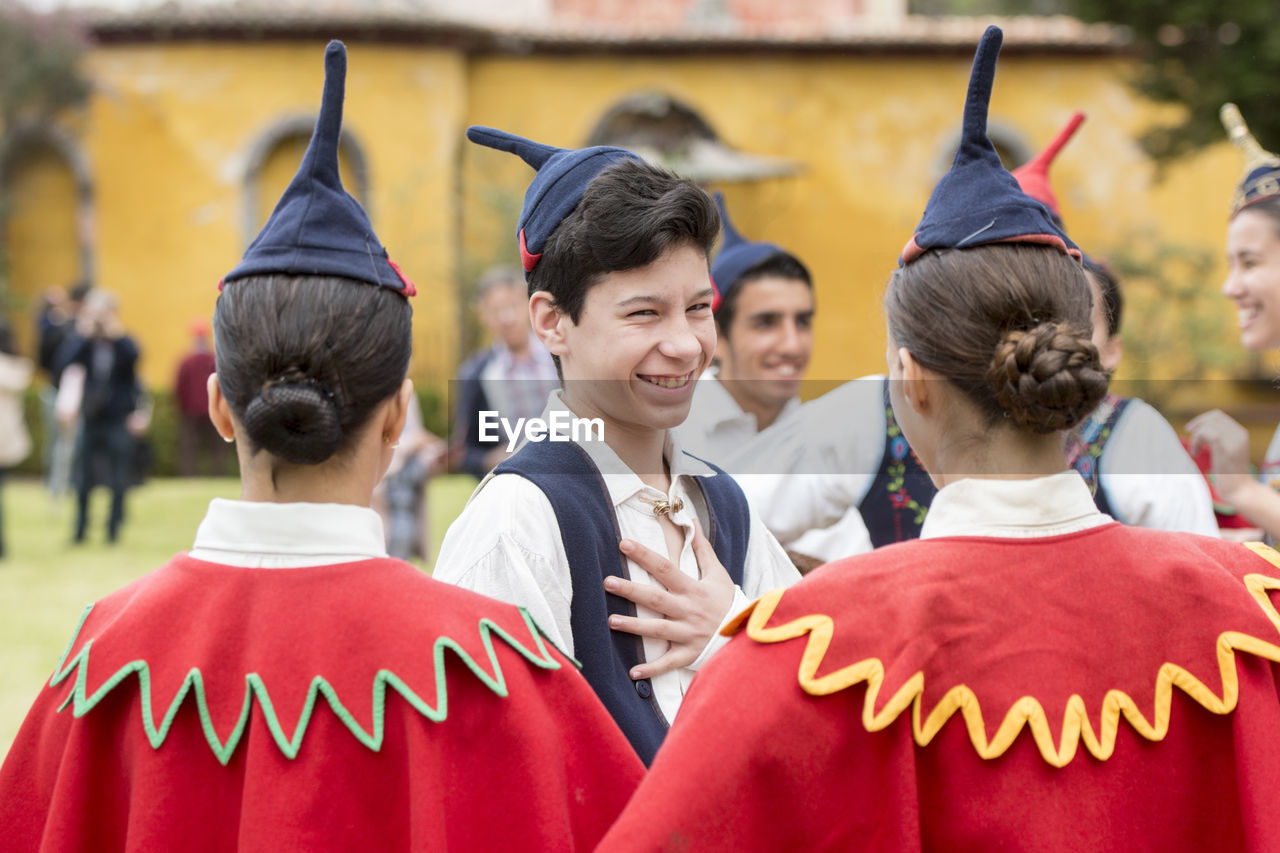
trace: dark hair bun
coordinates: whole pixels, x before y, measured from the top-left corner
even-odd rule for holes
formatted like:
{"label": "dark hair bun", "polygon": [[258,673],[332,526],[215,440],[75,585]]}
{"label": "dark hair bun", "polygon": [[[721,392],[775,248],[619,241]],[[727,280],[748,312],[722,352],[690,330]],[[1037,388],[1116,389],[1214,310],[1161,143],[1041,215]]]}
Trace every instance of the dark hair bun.
{"label": "dark hair bun", "polygon": [[309,380],[282,380],[267,384],[247,405],[243,418],[243,425],[254,444],[291,463],[312,465],[325,461],[337,452],[343,442],[343,431],[337,402],[319,383]]}
{"label": "dark hair bun", "polygon": [[1006,332],[997,347],[991,366],[992,389],[997,402],[1017,425],[1036,433],[1045,434],[1073,427],[1086,417],[1104,397],[1107,391],[1108,380],[1102,369],[1097,351],[1089,339],[1069,327],[1053,322],[1045,322],[1028,331],[1014,330]]}

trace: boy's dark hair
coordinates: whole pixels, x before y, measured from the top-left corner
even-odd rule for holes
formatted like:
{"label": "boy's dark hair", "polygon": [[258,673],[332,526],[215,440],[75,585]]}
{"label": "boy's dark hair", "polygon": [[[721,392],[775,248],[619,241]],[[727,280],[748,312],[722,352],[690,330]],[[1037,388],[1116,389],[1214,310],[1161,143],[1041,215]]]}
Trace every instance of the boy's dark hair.
{"label": "boy's dark hair", "polygon": [[812,290],[812,281],[809,271],[799,259],[789,253],[782,252],[770,256],[749,268],[727,287],[728,294],[724,297],[715,314],[718,333],[727,339],[736,311],[736,305],[739,295],[746,286],[755,281],[767,277],[774,277],[801,281]]}
{"label": "boy's dark hair", "polygon": [[1084,264],[1085,268],[1093,277],[1097,284],[1102,296],[1109,337],[1115,337],[1118,333],[1122,322],[1123,300],[1118,280],[1109,267],[1104,264],[1091,260],[1086,260]]}
{"label": "boy's dark hair", "polygon": [[578,206],[551,232],[536,267],[528,274],[529,294],[547,290],[557,307],[576,324],[580,317],[587,291],[607,273],[640,268],[655,261],[670,248],[691,244],[708,256],[720,230],[720,216],[712,199],[692,181],[640,160],[625,160],[605,168],[589,182]]}
{"label": "boy's dark hair", "polygon": [[248,276],[225,284],[217,302],[213,319],[216,367],[220,390],[248,434],[253,452],[264,450],[292,464],[319,464],[345,449],[381,404],[397,392],[406,374],[411,348],[411,305],[400,292],[336,276],[276,275]]}

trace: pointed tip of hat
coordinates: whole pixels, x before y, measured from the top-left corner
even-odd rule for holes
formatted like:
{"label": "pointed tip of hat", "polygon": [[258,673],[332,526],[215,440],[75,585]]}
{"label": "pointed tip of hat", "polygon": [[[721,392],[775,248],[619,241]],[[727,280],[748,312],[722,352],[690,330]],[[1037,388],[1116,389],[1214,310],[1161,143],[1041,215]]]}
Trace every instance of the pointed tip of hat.
{"label": "pointed tip of hat", "polygon": [[1073,136],[1085,118],[1085,114],[1077,110],[1050,143],[1037,155],[1012,172],[1023,192],[1046,205],[1055,216],[1061,217],[1060,208],[1050,186],[1048,175],[1049,168],[1062,148]]}
{"label": "pointed tip of hat", "polygon": [[1223,104],[1220,110],[1220,118],[1231,142],[1235,146],[1243,153],[1245,160],[1245,175],[1262,166],[1280,166],[1280,157],[1264,149],[1250,131],[1239,109],[1236,104],[1229,102]]}
{"label": "pointed tip of hat", "polygon": [[1076,111],[1050,143],[1035,157],[1021,168],[1026,169],[1036,169],[1047,174],[1048,168],[1065,145],[1074,135],[1087,116],[1081,111]]}
{"label": "pointed tip of hat", "polygon": [[997,60],[1002,42],[1002,29],[990,25],[983,34],[975,53],[963,114],[963,133],[962,146],[967,143],[990,147],[987,138],[987,119]]}
{"label": "pointed tip of hat", "polygon": [[729,215],[723,192],[716,191],[713,195],[721,220],[723,237],[721,250],[746,242],[745,238],[736,230]]}
{"label": "pointed tip of hat", "polygon": [[324,59],[325,77],[319,115],[299,173],[309,170],[324,182],[340,187],[338,155],[343,117],[343,108],[347,67],[347,55],[345,46],[341,41],[331,40],[326,47]]}
{"label": "pointed tip of hat", "polygon": [[484,126],[475,125],[467,128],[466,135],[469,140],[477,144],[520,156],[532,169],[539,170],[552,156],[566,150],[534,141],[511,133]]}

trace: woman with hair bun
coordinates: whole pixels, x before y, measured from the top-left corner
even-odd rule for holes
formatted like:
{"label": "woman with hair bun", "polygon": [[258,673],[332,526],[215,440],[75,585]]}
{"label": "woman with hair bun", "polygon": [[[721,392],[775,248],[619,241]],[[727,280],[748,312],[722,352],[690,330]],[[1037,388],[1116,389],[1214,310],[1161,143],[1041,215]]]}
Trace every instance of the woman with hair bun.
{"label": "woman with hair bun", "polygon": [[316,130],[297,174],[242,262],[224,278],[214,317],[218,372],[210,379],[210,416],[221,435],[237,444],[242,474],[242,499],[213,501],[188,553],[87,608],[47,687],[41,692],[0,771],[0,819],[4,850],[409,850],[589,849],[599,840],[638,782],[644,768],[585,680],[523,610],[439,582],[385,553],[382,524],[369,505],[372,490],[389,465],[413,390],[405,375],[410,353],[413,286],[389,259],[361,207],[340,185],[337,154],[346,64],[345,47],[333,41],[326,50],[324,95]]}
{"label": "woman with hair bun", "polygon": [[1213,538],[1124,526],[1098,511],[1080,474],[1066,468],[1062,440],[1106,394],[1107,379],[1090,338],[1090,289],[1077,250],[1040,203],[1021,193],[986,137],[986,115],[1001,31],[990,27],[979,45],[966,104],[963,137],[952,169],[937,186],[885,294],[892,406],[906,437],[939,488],[918,538],[821,567],[789,589],[766,594],[728,625],[733,640],[702,668],[653,767],[600,849],[801,849],[1276,850],[1275,793],[1280,787],[1280,616],[1268,591],[1280,588],[1280,554]]}

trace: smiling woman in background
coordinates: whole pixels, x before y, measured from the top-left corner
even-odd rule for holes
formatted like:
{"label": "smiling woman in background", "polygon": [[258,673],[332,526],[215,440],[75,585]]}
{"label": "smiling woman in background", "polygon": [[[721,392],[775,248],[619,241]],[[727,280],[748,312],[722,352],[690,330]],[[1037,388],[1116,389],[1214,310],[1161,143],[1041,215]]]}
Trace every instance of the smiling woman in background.
{"label": "smiling woman in background", "polygon": [[[1235,303],[1243,347],[1254,352],[1280,349],[1280,157],[1262,149],[1248,129],[1234,103],[1222,107],[1222,119],[1233,143],[1243,151],[1246,161],[1245,176],[1233,196],[1227,236],[1228,275],[1221,292]],[[1209,447],[1213,482],[1221,499],[1264,530],[1272,540],[1280,538],[1280,451],[1280,428],[1266,451],[1259,478],[1250,472],[1249,436],[1244,427],[1219,409],[1200,415],[1189,422],[1192,454]]]}

